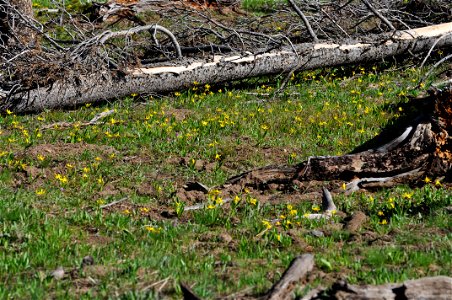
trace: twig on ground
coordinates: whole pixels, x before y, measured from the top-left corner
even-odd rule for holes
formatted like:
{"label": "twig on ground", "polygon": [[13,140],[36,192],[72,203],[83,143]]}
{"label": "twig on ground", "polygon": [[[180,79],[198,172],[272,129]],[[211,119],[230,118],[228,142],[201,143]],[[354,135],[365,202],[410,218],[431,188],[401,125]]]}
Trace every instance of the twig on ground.
{"label": "twig on ground", "polygon": [[96,125],[100,123],[98,121],[116,112],[115,111],[114,109],[102,112],[96,115],[88,122],[81,123],[73,122],[58,122],[46,125],[41,127],[40,130],[45,130],[59,128],[66,128],[71,127],[75,125],[79,127],[83,127],[87,126]]}
{"label": "twig on ground", "polygon": [[129,197],[125,197],[120,199],[107,204],[99,206],[100,209],[103,209],[108,208],[112,206],[116,205],[129,199],[127,198]]}

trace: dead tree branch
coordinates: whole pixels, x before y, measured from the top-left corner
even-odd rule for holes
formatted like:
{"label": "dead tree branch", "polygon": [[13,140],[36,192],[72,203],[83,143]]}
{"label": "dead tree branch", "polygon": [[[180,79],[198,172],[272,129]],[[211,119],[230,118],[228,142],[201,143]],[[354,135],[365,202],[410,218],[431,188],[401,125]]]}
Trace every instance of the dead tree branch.
{"label": "dead tree branch", "polygon": [[370,10],[380,19],[387,25],[390,29],[395,31],[396,29],[392,24],[392,23],[387,20],[383,15],[370,4],[369,1],[365,0],[361,0],[366,6],[366,7]]}
{"label": "dead tree branch", "polygon": [[317,36],[313,30],[308,20],[304,14],[296,4],[294,1],[295,0],[288,0],[289,3],[291,7],[292,7],[302,20],[314,42],[318,42],[319,40]]}

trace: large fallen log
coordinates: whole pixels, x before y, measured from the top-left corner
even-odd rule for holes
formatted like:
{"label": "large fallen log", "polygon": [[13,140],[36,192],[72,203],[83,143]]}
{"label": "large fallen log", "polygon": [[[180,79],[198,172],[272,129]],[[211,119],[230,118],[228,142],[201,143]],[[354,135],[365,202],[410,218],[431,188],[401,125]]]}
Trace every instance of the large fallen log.
{"label": "large fallen log", "polygon": [[264,75],[286,73],[296,70],[302,70],[372,61],[409,52],[413,53],[427,51],[434,45],[439,48],[452,46],[452,22],[410,30],[393,32],[370,37],[359,41],[349,41],[342,43],[309,43],[297,45],[293,47],[259,54],[255,53],[246,53],[242,55],[216,56],[210,60],[199,60],[191,61],[182,59],[172,61],[170,65],[163,65],[156,67],[144,67],[127,70],[125,75],[120,75],[116,72],[105,71],[64,77],[49,86],[44,86],[25,91],[10,93],[0,91],[0,110],[9,110],[17,112],[28,112],[61,107],[65,107],[118,98],[134,94],[164,93],[189,88],[194,82],[205,83],[217,83]]}

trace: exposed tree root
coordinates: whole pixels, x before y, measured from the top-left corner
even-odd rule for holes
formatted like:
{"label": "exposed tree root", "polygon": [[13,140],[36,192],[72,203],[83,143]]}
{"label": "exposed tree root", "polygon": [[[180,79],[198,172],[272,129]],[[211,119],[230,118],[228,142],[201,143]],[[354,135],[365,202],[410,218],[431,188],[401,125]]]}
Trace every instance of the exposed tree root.
{"label": "exposed tree root", "polygon": [[[346,186],[346,192],[353,192],[362,189],[391,186],[402,183],[418,183],[427,176],[435,178],[444,177],[450,181],[452,165],[452,89],[432,90],[429,96],[423,99],[429,109],[421,114],[407,126],[399,136],[379,146],[366,150],[341,156],[331,156],[311,157],[306,161],[294,166],[269,166],[249,171],[229,179],[223,187],[225,190],[249,187],[262,191],[271,189],[282,190],[288,190],[302,182],[340,180],[349,182]],[[383,141],[385,136],[380,136],[376,138]],[[420,101],[418,98],[412,101]]]}

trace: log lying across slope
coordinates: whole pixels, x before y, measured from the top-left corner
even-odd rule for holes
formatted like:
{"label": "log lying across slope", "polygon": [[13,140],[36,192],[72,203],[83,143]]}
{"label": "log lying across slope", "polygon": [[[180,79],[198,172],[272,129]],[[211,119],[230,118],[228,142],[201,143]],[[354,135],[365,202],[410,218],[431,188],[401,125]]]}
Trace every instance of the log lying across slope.
{"label": "log lying across slope", "polygon": [[212,60],[192,61],[181,59],[173,61],[169,65],[154,67],[145,67],[128,70],[125,76],[116,76],[114,72],[107,71],[79,76],[75,78],[64,78],[51,85],[19,93],[7,98],[0,99],[0,110],[10,109],[17,112],[38,111],[45,109],[77,105],[127,96],[134,93],[140,94],[169,92],[184,89],[192,85],[195,81],[201,83],[216,83],[264,75],[286,73],[295,70],[301,70],[372,61],[409,52],[420,52],[429,50],[436,42],[435,48],[452,47],[452,22],[410,30],[393,32],[371,37],[360,41],[350,41],[339,44],[331,43],[309,43],[297,45],[292,48],[258,54],[247,53],[242,55],[224,56],[215,56]]}

